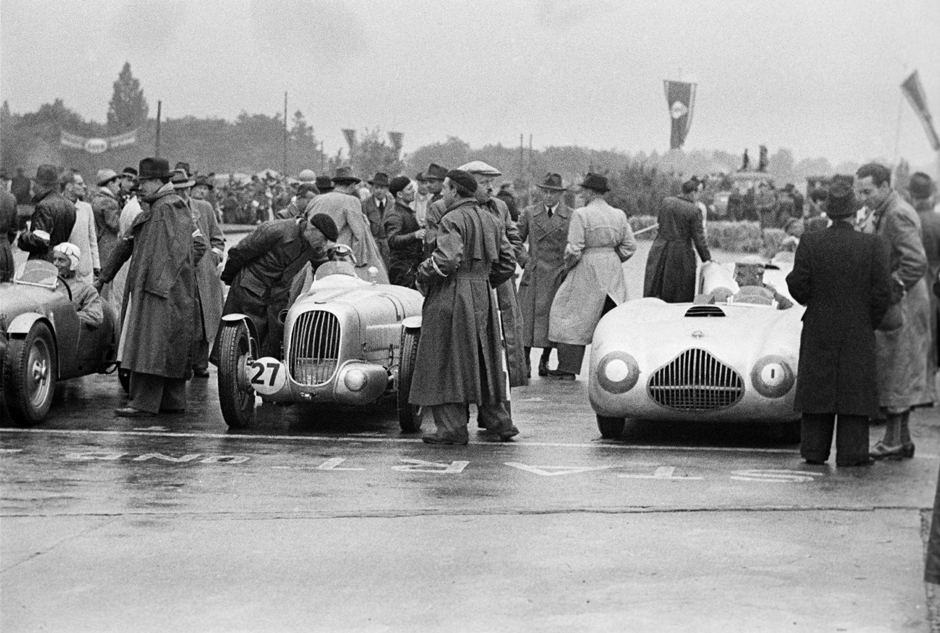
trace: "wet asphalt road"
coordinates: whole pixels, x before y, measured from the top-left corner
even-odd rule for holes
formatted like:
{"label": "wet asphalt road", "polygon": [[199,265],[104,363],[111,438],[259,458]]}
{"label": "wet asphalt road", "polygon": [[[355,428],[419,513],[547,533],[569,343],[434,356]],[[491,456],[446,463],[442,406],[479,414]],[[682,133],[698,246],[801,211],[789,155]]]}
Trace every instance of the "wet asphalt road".
{"label": "wet asphalt road", "polygon": [[125,399],[114,375],[89,377],[61,386],[50,419],[34,428],[0,427],[1,630],[131,630],[573,630],[927,630],[922,565],[921,509],[931,506],[938,464],[940,418],[934,410],[916,413],[917,458],[855,470],[803,465],[796,445],[764,425],[631,425],[620,442],[600,440],[582,382],[558,383],[540,379],[514,392],[513,413],[522,434],[506,445],[472,436],[469,447],[434,448],[400,432],[391,403],[363,410],[262,406],[255,426],[246,432],[228,433],[218,409],[214,377],[191,383],[187,414],[130,421],[112,415]]}

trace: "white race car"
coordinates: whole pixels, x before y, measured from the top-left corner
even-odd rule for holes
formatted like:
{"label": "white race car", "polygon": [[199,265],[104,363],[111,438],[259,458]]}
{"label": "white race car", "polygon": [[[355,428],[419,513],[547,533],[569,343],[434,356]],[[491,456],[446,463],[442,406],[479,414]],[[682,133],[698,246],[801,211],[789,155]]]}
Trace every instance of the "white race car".
{"label": "white race car", "polygon": [[[801,418],[793,409],[803,309],[799,304],[781,311],[775,302],[751,303],[761,298],[739,289],[733,278],[733,266],[708,264],[700,277],[700,290],[719,300],[671,304],[650,297],[627,302],[604,316],[594,332],[589,375],[589,398],[603,438],[618,439],[624,431],[625,419],[676,421],[762,421],[791,424]],[[783,253],[767,266],[763,280],[789,299],[785,278],[792,268],[792,253]]]}

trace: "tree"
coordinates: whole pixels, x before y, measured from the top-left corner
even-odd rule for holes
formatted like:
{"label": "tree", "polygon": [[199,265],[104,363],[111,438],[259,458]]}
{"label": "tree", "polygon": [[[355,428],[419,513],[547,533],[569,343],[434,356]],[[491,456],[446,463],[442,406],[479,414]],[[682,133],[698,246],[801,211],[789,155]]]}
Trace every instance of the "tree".
{"label": "tree", "polygon": [[107,117],[108,129],[113,133],[125,132],[137,128],[148,119],[149,108],[138,79],[133,77],[129,62],[125,62],[117,80],[113,85],[114,91],[109,106]]}

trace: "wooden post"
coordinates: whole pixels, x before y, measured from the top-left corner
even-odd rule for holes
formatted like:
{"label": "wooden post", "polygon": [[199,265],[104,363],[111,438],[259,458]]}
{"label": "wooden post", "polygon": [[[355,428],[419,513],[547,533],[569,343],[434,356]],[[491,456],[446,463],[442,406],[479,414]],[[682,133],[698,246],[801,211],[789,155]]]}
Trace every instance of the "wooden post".
{"label": "wooden post", "polygon": [[288,129],[287,112],[288,94],[285,90],[284,99],[284,128],[283,151],[283,166],[282,175],[286,177],[288,168],[287,162],[288,148]]}

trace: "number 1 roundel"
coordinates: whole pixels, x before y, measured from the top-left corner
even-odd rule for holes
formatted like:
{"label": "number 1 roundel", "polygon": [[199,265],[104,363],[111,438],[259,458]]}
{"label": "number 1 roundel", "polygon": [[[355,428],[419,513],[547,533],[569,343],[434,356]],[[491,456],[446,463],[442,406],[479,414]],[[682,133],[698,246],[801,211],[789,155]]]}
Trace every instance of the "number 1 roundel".
{"label": "number 1 roundel", "polygon": [[263,357],[252,362],[249,368],[250,382],[253,389],[258,393],[262,395],[271,395],[280,391],[284,386],[286,382],[286,369],[281,362],[274,358],[270,357]]}

